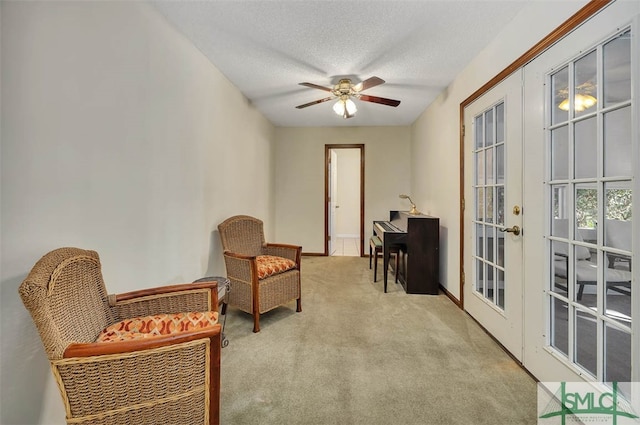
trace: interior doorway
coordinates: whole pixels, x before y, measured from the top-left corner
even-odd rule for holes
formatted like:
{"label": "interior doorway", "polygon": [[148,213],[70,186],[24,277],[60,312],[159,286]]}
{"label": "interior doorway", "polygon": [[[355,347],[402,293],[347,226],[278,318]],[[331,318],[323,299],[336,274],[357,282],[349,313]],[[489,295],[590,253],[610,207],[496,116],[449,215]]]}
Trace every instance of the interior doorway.
{"label": "interior doorway", "polygon": [[364,225],[363,221],[364,213],[364,144],[341,144],[339,145],[325,145],[325,255],[344,256],[362,256],[363,252]]}

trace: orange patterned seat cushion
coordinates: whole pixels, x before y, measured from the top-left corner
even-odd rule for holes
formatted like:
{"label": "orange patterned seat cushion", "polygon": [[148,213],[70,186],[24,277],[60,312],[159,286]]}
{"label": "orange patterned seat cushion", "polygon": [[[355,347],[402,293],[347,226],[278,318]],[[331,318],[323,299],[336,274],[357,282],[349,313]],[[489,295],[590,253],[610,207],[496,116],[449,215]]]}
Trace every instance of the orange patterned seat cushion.
{"label": "orange patterned seat cushion", "polygon": [[263,279],[273,275],[287,271],[296,267],[296,263],[292,260],[277,256],[267,255],[261,255],[256,257],[258,276],[259,279]]}
{"label": "orange patterned seat cushion", "polygon": [[161,336],[202,329],[210,327],[214,325],[218,322],[218,312],[214,311],[209,311],[205,312],[190,312],[170,314],[163,314],[127,319],[109,326],[101,332],[95,342],[110,342],[131,340]]}

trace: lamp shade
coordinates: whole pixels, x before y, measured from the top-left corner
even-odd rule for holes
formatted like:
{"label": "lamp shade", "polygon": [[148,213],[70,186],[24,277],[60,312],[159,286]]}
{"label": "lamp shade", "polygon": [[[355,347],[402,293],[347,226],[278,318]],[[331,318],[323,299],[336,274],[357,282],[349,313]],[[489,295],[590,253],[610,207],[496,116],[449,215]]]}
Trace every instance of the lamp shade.
{"label": "lamp shade", "polygon": [[356,104],[352,100],[347,97],[346,99],[341,98],[334,104],[333,109],[336,114],[345,117],[345,109],[348,115],[352,115],[356,113],[357,109]]}

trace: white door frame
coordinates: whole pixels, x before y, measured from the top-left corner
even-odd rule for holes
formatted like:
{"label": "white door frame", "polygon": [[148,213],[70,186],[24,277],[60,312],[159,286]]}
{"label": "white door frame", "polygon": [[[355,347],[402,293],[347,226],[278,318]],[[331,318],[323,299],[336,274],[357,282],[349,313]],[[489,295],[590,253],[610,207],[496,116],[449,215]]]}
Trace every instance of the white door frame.
{"label": "white door frame", "polygon": [[332,210],[331,199],[331,179],[330,175],[332,171],[331,160],[331,153],[333,149],[360,149],[360,202],[359,251],[363,257],[364,253],[364,201],[365,155],[365,148],[364,144],[325,144],[325,190],[324,194],[325,200],[324,204],[325,218],[325,240],[324,255],[327,256],[331,254],[330,247],[330,237],[332,233],[330,226]]}

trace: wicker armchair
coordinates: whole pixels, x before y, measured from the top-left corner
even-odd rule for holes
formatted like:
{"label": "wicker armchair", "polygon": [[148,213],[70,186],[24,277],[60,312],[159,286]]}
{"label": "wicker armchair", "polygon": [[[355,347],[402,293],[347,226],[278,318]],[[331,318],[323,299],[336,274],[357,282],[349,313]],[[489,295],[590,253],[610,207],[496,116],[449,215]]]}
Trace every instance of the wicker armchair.
{"label": "wicker armchair", "polygon": [[[73,248],[60,248],[47,254],[38,261],[20,287],[19,292],[38,329],[64,402],[67,423],[95,425],[110,424],[201,424],[219,424],[219,402],[221,330],[217,320],[217,282],[175,285],[115,295],[107,295],[102,276],[99,258],[97,252]],[[168,313],[170,318],[162,323],[167,326],[153,328],[159,335],[135,328],[140,333],[132,334],[133,322],[144,316],[160,317],[160,313]],[[206,312],[208,323],[169,322],[184,312]],[[126,337],[105,342],[96,342],[108,326],[118,324]]]}
{"label": "wicker armchair", "polygon": [[[293,245],[266,243],[263,228],[263,222],[259,219],[244,215],[239,215],[228,218],[218,226],[223,249],[227,274],[231,284],[227,300],[228,304],[253,315],[254,321],[253,332],[260,332],[259,318],[261,314],[293,300],[297,300],[297,312],[301,311],[300,261],[302,247]],[[223,312],[227,308],[224,303]]]}

